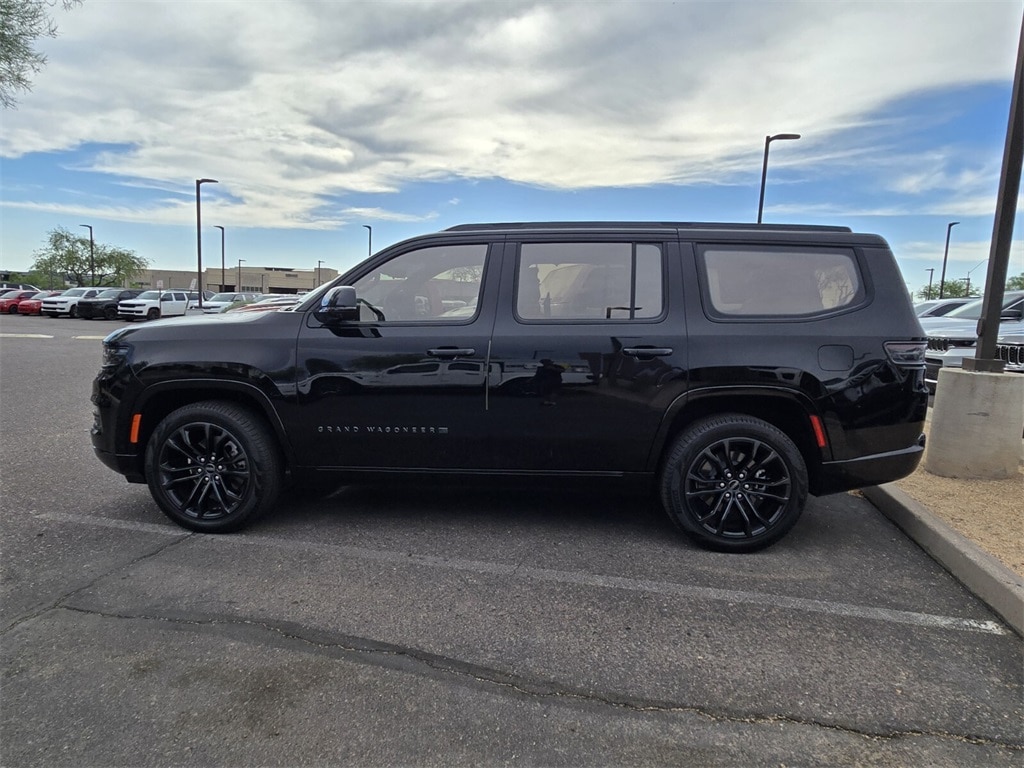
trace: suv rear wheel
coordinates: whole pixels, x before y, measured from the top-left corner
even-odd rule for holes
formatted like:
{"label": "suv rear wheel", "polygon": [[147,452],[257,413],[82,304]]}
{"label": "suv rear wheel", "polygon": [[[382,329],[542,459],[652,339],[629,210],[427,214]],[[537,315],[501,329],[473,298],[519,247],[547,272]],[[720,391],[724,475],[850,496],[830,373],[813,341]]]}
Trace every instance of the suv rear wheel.
{"label": "suv rear wheel", "polygon": [[145,459],[146,478],[153,497],[167,516],[184,527],[201,532],[217,533],[237,530],[272,507],[277,499],[282,483],[282,463],[273,437],[264,421],[252,411],[232,403],[212,401],[185,406],[173,412],[160,423],[148,442]]}
{"label": "suv rear wheel", "polygon": [[741,414],[724,414],[697,421],[677,437],[663,467],[660,481],[662,502],[673,523],[699,544],[710,549],[731,552],[755,551],[774,543],[789,531],[801,515],[807,496],[807,470],[802,456],[792,440],[779,429],[759,419]]}

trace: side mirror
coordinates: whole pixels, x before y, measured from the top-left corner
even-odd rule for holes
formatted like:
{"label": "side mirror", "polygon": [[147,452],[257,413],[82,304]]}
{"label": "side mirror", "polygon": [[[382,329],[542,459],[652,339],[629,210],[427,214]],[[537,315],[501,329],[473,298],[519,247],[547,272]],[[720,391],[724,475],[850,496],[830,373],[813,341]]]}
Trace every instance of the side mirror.
{"label": "side mirror", "polygon": [[337,286],[326,292],[321,300],[320,306],[314,313],[317,319],[326,325],[346,321],[357,321],[359,317],[359,310],[355,288],[351,286]]}
{"label": "side mirror", "polygon": [[1017,308],[1005,310],[1001,313],[1000,320],[1005,321],[1020,321],[1024,316],[1024,310]]}

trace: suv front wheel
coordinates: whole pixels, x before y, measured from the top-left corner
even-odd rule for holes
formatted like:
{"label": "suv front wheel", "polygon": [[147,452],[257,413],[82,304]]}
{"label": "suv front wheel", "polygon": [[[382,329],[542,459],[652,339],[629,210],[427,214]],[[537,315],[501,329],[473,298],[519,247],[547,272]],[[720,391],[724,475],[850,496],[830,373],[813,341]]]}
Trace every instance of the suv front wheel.
{"label": "suv front wheel", "polygon": [[710,549],[729,552],[748,552],[757,550],[776,542],[794,526],[801,514],[807,497],[807,471],[803,457],[791,439],[776,427],[760,419],[740,414],[724,414],[701,420],[691,425],[676,438],[661,472],[661,500],[673,523],[699,544]]}
{"label": "suv front wheel", "polygon": [[282,480],[282,463],[273,437],[264,421],[252,411],[232,403],[211,401],[185,406],[171,413],[159,424],[148,442],[145,459],[146,477],[152,496],[165,514],[178,524],[195,531],[218,533],[237,530],[272,507],[279,493]]}

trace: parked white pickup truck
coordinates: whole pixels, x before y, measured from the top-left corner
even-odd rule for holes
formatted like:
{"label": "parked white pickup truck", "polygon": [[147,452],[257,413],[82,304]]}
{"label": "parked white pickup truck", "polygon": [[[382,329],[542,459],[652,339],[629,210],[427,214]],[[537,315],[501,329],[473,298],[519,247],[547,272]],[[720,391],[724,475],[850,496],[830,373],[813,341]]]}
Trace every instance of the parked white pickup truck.
{"label": "parked white pickup truck", "polygon": [[118,316],[128,321],[139,319],[152,320],[162,317],[185,315],[190,295],[185,291],[167,290],[163,291],[152,290],[143,292],[133,299],[121,301],[118,305]]}

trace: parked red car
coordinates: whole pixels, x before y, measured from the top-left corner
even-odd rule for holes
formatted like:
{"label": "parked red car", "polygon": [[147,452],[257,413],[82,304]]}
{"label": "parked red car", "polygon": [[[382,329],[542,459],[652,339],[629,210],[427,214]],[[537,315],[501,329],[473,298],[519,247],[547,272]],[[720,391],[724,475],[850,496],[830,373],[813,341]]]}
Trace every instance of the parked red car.
{"label": "parked red car", "polygon": [[48,291],[42,291],[30,298],[21,300],[17,306],[18,313],[24,315],[41,315],[42,300],[48,298],[59,295],[64,292],[57,290],[50,290]]}
{"label": "parked red car", "polygon": [[19,290],[17,291],[9,292],[0,297],[0,312],[5,312],[11,314],[15,314],[19,313],[18,306],[22,300],[34,297],[44,292],[36,290]]}

